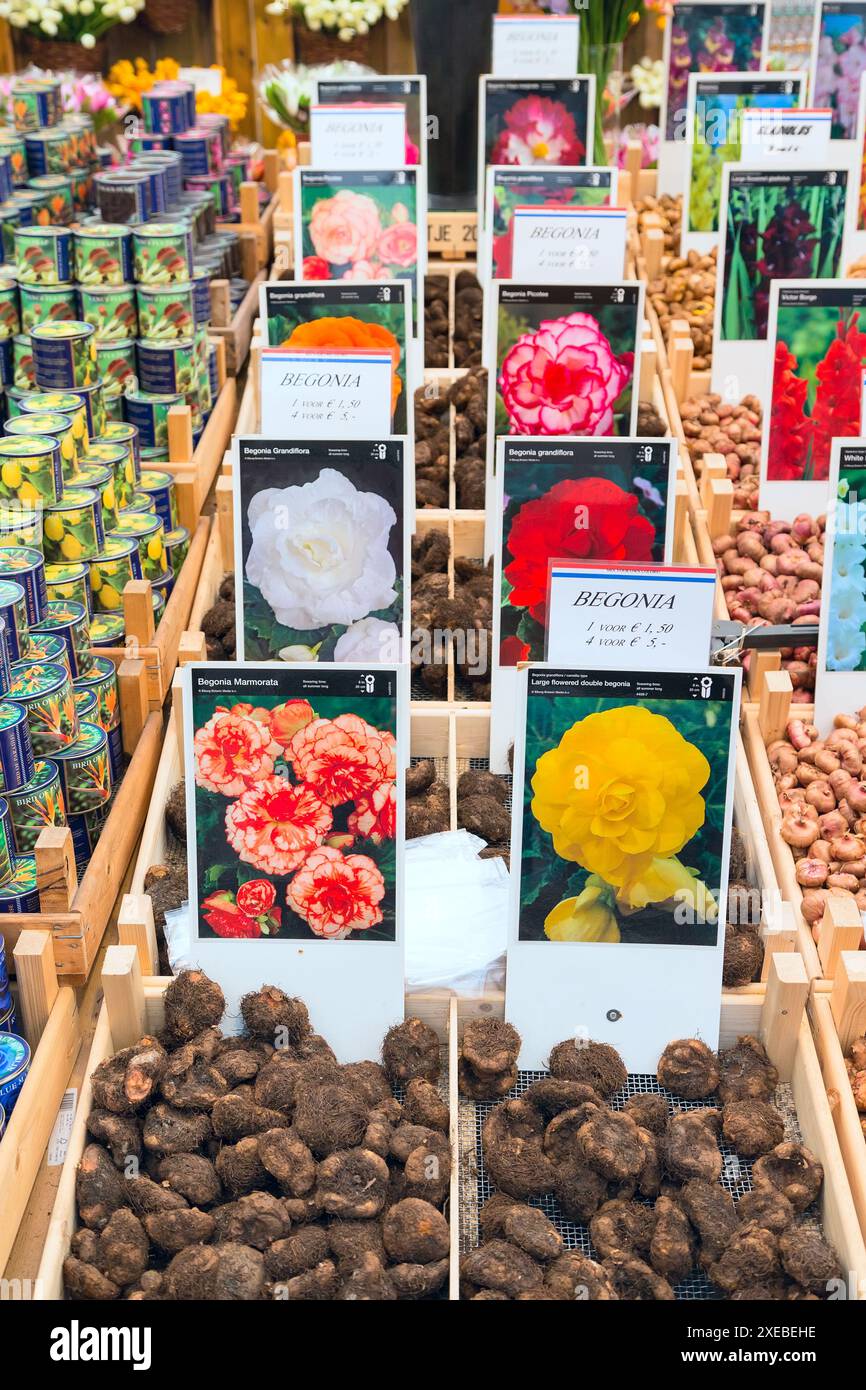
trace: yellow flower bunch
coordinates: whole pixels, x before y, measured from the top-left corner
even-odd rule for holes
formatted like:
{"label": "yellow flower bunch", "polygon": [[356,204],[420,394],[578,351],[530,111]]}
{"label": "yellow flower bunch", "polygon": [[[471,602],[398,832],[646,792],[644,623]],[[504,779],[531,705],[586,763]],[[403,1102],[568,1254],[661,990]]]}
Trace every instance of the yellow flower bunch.
{"label": "yellow flower bunch", "polygon": [[168,58],[158,60],[152,72],[149,68],[147,62],[139,56],[134,61],[122,60],[112,65],[108,73],[107,84],[109,90],[122,106],[141,112],[142,106],[141,97],[143,92],[149,91],[155,82],[175,79],[179,76],[180,66],[176,60]]}
{"label": "yellow flower bunch", "polygon": [[196,99],[196,109],[198,114],[220,114],[228,116],[232,131],[236,130],[245,117],[248,104],[248,94],[240,90],[235,80],[228,77],[224,68],[213,65],[214,69],[221,73],[221,93],[217,96],[204,91],[198,91]]}

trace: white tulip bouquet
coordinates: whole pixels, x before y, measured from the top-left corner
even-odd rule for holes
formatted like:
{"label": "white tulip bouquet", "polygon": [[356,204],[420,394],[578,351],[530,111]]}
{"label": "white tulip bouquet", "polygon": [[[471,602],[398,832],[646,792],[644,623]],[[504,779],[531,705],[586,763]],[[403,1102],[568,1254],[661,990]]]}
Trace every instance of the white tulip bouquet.
{"label": "white tulip bouquet", "polygon": [[13,28],[27,31],[35,36],[71,42],[78,42],[86,49],[91,49],[107,30],[118,23],[131,23],[145,7],[145,0],[0,0],[0,18],[5,19]]}

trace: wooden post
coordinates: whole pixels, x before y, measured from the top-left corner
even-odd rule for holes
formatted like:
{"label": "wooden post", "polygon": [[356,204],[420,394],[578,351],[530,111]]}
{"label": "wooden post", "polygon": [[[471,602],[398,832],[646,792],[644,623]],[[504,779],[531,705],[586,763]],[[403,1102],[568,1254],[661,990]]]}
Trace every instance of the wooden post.
{"label": "wooden post", "polygon": [[674,555],[677,561],[682,562],[685,553],[686,533],[688,522],[688,491],[685,479],[677,478],[675,485]]}
{"label": "wooden post", "polygon": [[787,723],[793,689],[789,675],[783,671],[766,673],[761,690],[758,717],[759,728],[766,744],[782,737]]}
{"label": "wooden post", "polygon": [[664,233],[662,229],[657,227],[649,227],[641,237],[641,244],[648,280],[653,280],[658,276],[661,270],[664,251]]}
{"label": "wooden post", "polygon": [[801,1022],[810,986],[804,963],[799,953],[773,954],[761,1019],[762,1037],[771,1061],[778,1071],[782,1081],[788,1081],[791,1076]]}
{"label": "wooden post", "polygon": [[625,167],[630,176],[631,188],[636,199],[642,160],[642,145],[640,140],[628,140],[626,144]]}
{"label": "wooden post", "polygon": [[840,954],[830,999],[830,1005],[843,1055],[847,1053],[852,1043],[866,1032],[866,953],[855,951],[844,951]]}
{"label": "wooden post", "polygon": [[233,511],[233,485],[231,477],[219,476],[215,488],[215,495],[224,573],[234,572],[234,534]]}
{"label": "wooden post", "polygon": [[241,231],[239,235],[241,263],[241,277],[250,283],[255,279],[259,269],[259,249],[258,240],[255,232],[248,232]]}
{"label": "wooden post", "polygon": [[688,396],[694,350],[694,345],[690,336],[671,336],[668,343],[672,385],[677,403],[681,404]]}
{"label": "wooden post", "polygon": [[733,482],[727,478],[710,477],[706,506],[707,527],[712,540],[729,532],[733,503]]}
{"label": "wooden post", "polygon": [[125,658],[120,664],[117,671],[120,703],[123,750],[131,756],[138,742],[149,714],[149,700],[146,668],[143,660],[139,659]]}
{"label": "wooden post", "polygon": [[239,199],[240,203],[240,219],[242,223],[254,224],[260,220],[259,185],[254,181],[241,182]]}
{"label": "wooden post", "polygon": [[256,333],[251,340],[249,360],[249,374],[253,384],[253,394],[255,405],[255,412],[256,430],[258,429],[261,418],[261,354],[263,342],[260,336]]}
{"label": "wooden post", "polygon": [[174,489],[179,522],[193,534],[201,511],[199,496],[199,475],[194,466],[190,468],[173,472]]}
{"label": "wooden post", "polygon": [[46,914],[69,912],[78,886],[78,881],[73,848],[72,834],[68,827],[48,826],[40,832],[35,849],[37,881],[41,911]]}
{"label": "wooden post", "polygon": [[184,766],[184,728],[183,705],[184,678],[179,668],[174,673],[171,689],[171,717],[173,721],[178,750],[180,766]]}
{"label": "wooden post", "polygon": [[217,336],[209,339],[215,350],[218,384],[219,390],[222,390],[225,383],[227,374],[226,353],[226,340],[221,336]]}
{"label": "wooden post", "polygon": [[841,897],[831,896],[826,899],[824,912],[820,922],[817,946],[825,979],[835,980],[841,955],[847,952],[856,953],[863,939],[863,926],[860,911],[853,897]]}
{"label": "wooden post", "polygon": [[211,325],[216,328],[229,328],[232,316],[231,310],[230,282],[225,279],[215,279],[210,282],[210,293]]}
{"label": "wooden post", "polygon": [[168,412],[168,428],[169,462],[183,464],[190,463],[193,458],[193,442],[190,407],[186,405],[171,407]]}
{"label": "wooden post", "polygon": [[648,334],[642,338],[640,360],[640,382],[639,393],[641,401],[653,401],[653,387],[657,372],[657,352],[655,340]]}
{"label": "wooden post", "polygon": [[114,1049],[119,1050],[137,1043],[145,1035],[145,999],[137,947],[132,944],[109,946],[106,951],[102,972],[102,985]]}
{"label": "wooden post", "polygon": [[51,931],[25,929],[20,933],[14,952],[20,1010],[24,1036],[33,1051],[40,1041],[59,990],[54,959]]}
{"label": "wooden post", "polygon": [[633,182],[630,174],[628,170],[623,168],[618,170],[617,175],[617,201],[620,206],[628,206],[633,203],[636,196],[636,189],[633,189]]}
{"label": "wooden post", "polygon": [[311,162],[311,145],[309,141],[298,141],[296,146],[297,160],[298,166],[309,166]]}
{"label": "wooden post", "polygon": [[780,671],[781,667],[781,655],[779,651],[751,651],[749,655],[749,663],[747,681],[749,699],[753,701],[759,701],[767,673]]}
{"label": "wooden post", "polygon": [[294,176],[292,171],[286,170],[279,174],[277,191],[279,202],[279,210],[288,217],[292,217],[294,202]]}
{"label": "wooden post", "polygon": [[126,635],[135,639],[139,646],[148,646],[153,640],[155,629],[152,594],[150,580],[129,580],[123,590],[123,607]]}
{"label": "wooden post", "polygon": [[263,152],[263,166],[264,182],[270,194],[277,193],[278,182],[281,166],[280,152],[275,149],[268,149]]}
{"label": "wooden post", "polygon": [[118,934],[121,945],[135,947],[141,973],[147,976],[158,974],[158,950],[152,902],[148,894],[125,894],[122,900],[118,918]]}
{"label": "wooden post", "polygon": [[[780,912],[778,918],[780,925],[772,930],[766,931],[763,936],[764,950],[764,958],[761,974],[761,981],[766,982],[771,971],[773,957],[777,954],[782,954],[797,951],[797,929],[791,904],[786,902],[779,903]],[[771,914],[765,912],[765,918]],[[774,912],[773,917],[778,916]]]}

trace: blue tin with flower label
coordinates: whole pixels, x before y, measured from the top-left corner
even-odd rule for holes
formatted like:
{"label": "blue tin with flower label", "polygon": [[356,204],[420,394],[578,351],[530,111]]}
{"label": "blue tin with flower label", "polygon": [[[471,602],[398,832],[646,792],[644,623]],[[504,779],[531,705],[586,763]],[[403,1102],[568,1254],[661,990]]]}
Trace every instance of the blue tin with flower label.
{"label": "blue tin with flower label", "polygon": [[40,909],[40,899],[37,885],[36,860],[34,855],[22,855],[13,857],[12,876],[6,884],[0,885],[0,912],[9,914],[38,913]]}
{"label": "blue tin with flower label", "polygon": [[8,882],[12,875],[13,838],[9,804],[4,798],[0,798],[0,885]]}
{"label": "blue tin with flower label", "polygon": [[48,598],[44,560],[41,551],[29,546],[0,547],[0,579],[13,581],[23,588],[25,599],[25,615],[28,626],[37,624],[44,615]]}
{"label": "blue tin with flower label", "polygon": [[25,1040],[19,1036],[11,1033],[0,1033],[0,1102],[7,1118],[13,1110],[29,1070],[31,1054],[29,1046]]}
{"label": "blue tin with flower label", "polygon": [[53,826],[64,826],[66,822],[65,809],[58,768],[55,762],[48,760],[37,761],[33,775],[26,784],[15,791],[6,793],[9,802],[14,848],[18,856],[33,854],[40,834],[45,828]]}
{"label": "blue tin with flower label", "polygon": [[22,585],[12,580],[4,579],[0,581],[0,616],[5,624],[4,637],[11,661],[16,661],[26,654],[28,643],[27,635],[28,627],[25,592]]}
{"label": "blue tin with flower label", "polygon": [[8,795],[12,795],[34,776],[35,762],[26,709],[13,701],[5,698],[0,704],[0,788]]}

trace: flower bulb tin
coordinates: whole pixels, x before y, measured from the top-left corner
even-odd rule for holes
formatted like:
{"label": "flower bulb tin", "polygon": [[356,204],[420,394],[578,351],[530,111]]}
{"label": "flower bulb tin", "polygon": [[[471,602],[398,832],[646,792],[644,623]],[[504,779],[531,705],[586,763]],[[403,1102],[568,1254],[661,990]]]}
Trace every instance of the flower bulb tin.
{"label": "flower bulb tin", "polygon": [[90,595],[89,568],[87,563],[82,561],[70,561],[45,565],[45,582],[48,599],[81,603],[88,607]]}
{"label": "flower bulb tin", "polygon": [[82,319],[93,326],[99,343],[118,340],[126,341],[138,337],[139,328],[136,291],[132,284],[81,287],[79,294]]}
{"label": "flower bulb tin", "polygon": [[103,526],[106,534],[115,529],[118,521],[118,510],[113,469],[92,461],[89,457],[82,465],[76,485],[97,491],[101,499]]}
{"label": "flower bulb tin", "polygon": [[137,480],[141,472],[139,435],[136,426],[124,421],[107,422],[105,433],[93,442],[99,444],[105,444],[113,446],[122,446],[127,450],[133,465],[133,480]]}
{"label": "flower bulb tin", "polygon": [[74,250],[77,281],[83,286],[123,286],[131,284],[133,277],[133,250],[131,229],[121,224],[96,223],[76,228],[74,232]]}
{"label": "flower bulb tin", "polygon": [[99,213],[105,222],[116,224],[138,224],[143,222],[149,211],[149,180],[146,172],[131,165],[124,169],[112,169],[97,173],[93,178],[93,193]]}
{"label": "flower bulb tin", "polygon": [[121,613],[123,606],[123,594],[125,586],[130,580],[143,578],[138,539],[134,537],[121,537],[111,535],[106,537],[104,553],[90,561],[90,582],[94,611],[100,613]]}
{"label": "flower bulb tin", "polygon": [[86,405],[83,398],[77,394],[66,392],[35,392],[21,398],[21,414],[46,413],[60,414],[69,418],[72,422],[72,434],[76,455],[76,460],[80,460],[86,452],[89,442],[88,415]]}
{"label": "flower bulb tin", "polygon": [[127,387],[135,384],[136,366],[136,341],[132,339],[112,339],[107,341],[98,340],[96,347],[97,365],[102,382],[107,416],[111,404],[122,396]]}
{"label": "flower bulb tin", "polygon": [[99,378],[97,363],[96,333],[93,324],[80,320],[42,323],[32,330],[31,337],[37,382],[42,389],[64,391],[93,385]]}
{"label": "flower bulb tin", "polygon": [[[13,358],[12,363],[12,381],[15,386],[24,390],[35,390],[36,384],[32,339],[26,335],[18,335],[11,340]],[[0,348],[6,349],[10,343],[10,339],[0,339]],[[4,381],[8,380],[7,371],[7,364],[4,360]]]}
{"label": "flower bulb tin", "polygon": [[41,547],[43,538],[43,518],[42,503],[25,504],[13,502],[7,504],[0,501],[0,549],[17,548],[23,547],[30,548]]}
{"label": "flower bulb tin", "polygon": [[163,522],[166,532],[170,532],[178,526],[176,492],[173,478],[170,474],[156,470],[147,469],[142,472],[139,482],[139,490],[151,500],[151,508]]}
{"label": "flower bulb tin", "polygon": [[96,810],[111,797],[111,775],[106,732],[96,723],[85,721],[80,724],[79,738],[72,744],[55,754],[52,760],[57,764],[67,815],[83,815]]}
{"label": "flower bulb tin", "polygon": [[16,281],[3,278],[0,282],[0,337],[14,337],[21,332],[20,294]]}
{"label": "flower bulb tin", "polygon": [[7,1120],[14,1108],[29,1071],[31,1054],[29,1046],[23,1038],[15,1034],[3,1032],[0,1036],[0,1105],[3,1109]]}
{"label": "flower bulb tin", "polygon": [[168,340],[141,339],[137,346],[138,373],[142,390],[155,394],[179,394],[187,398],[196,390],[198,383],[197,359],[194,339],[176,339]]}
{"label": "flower bulb tin", "polygon": [[59,120],[55,87],[50,81],[24,75],[13,79],[11,86],[11,108],[16,131],[23,133],[31,132],[50,126]]}
{"label": "flower bulb tin", "polygon": [[28,164],[31,176],[64,173],[73,163],[75,151],[75,142],[69,131],[60,126],[28,132],[25,136],[25,146]]}
{"label": "flower bulb tin", "polygon": [[168,572],[164,541],[165,528],[162,520],[150,513],[127,513],[122,513],[115,535],[135,538],[138,542],[142,571],[142,578],[154,581]]}
{"label": "flower bulb tin", "polygon": [[60,445],[56,438],[48,436],[11,434],[0,437],[0,499],[13,500],[32,504],[40,501],[47,506],[59,503],[63,493],[63,482]]}
{"label": "flower bulb tin", "polygon": [[95,723],[98,703],[96,695],[92,690],[79,688],[74,685],[74,698],[76,711],[79,721],[79,726],[84,721]]}
{"label": "flower bulb tin", "polygon": [[26,599],[24,587],[15,580],[3,579],[0,583],[0,615],[5,625],[3,635],[4,642],[9,654],[10,662],[19,661],[27,652],[28,630]]}
{"label": "flower bulb tin", "polygon": [[12,863],[13,845],[10,813],[8,803],[5,798],[0,798],[0,884],[8,883],[12,875]]}
{"label": "flower bulb tin", "polygon": [[177,526],[165,532],[164,541],[165,553],[172,577],[172,583],[169,587],[169,594],[173,586],[173,582],[179,575],[188,553],[191,541],[190,532],[184,526]]}
{"label": "flower bulb tin", "polygon": [[192,230],[186,222],[152,222],[135,227],[133,234],[135,279],[143,285],[185,283],[189,281],[193,270],[193,253]]}
{"label": "flower bulb tin", "polygon": [[134,461],[130,454],[128,445],[123,443],[105,442],[96,440],[91,442],[90,450],[85,463],[109,470],[113,477],[115,498],[117,510],[124,510],[134,494],[136,483]]}
{"label": "flower bulb tin", "polygon": [[26,709],[22,705],[5,698],[0,703],[0,781],[4,795],[12,797],[30,781],[35,772],[35,760]]}
{"label": "flower bulb tin", "polygon": [[[160,81],[152,85],[151,89],[141,94],[145,133],[177,136],[188,129],[194,117],[195,106],[194,85],[180,81]],[[190,89],[193,93],[191,105]]]}
{"label": "flower bulb tin", "polygon": [[171,285],[137,285],[136,292],[141,337],[148,340],[165,340],[190,338],[197,321],[194,287],[191,282],[183,282]]}
{"label": "flower bulb tin", "polygon": [[41,550],[27,546],[0,547],[0,578],[13,581],[23,588],[25,599],[25,617],[27,626],[38,624],[44,614],[48,596],[44,560]]}
{"label": "flower bulb tin", "polygon": [[36,327],[44,323],[63,321],[75,321],[78,317],[78,293],[74,285],[51,285],[31,284],[22,282],[20,286],[21,326],[23,332],[28,335]]}
{"label": "flower bulb tin", "polygon": [[97,703],[95,715],[92,722],[98,723],[108,736],[108,745],[113,781],[118,782],[123,765],[120,712],[116,669],[114,663],[107,657],[94,656],[89,671],[76,683],[78,691],[92,691],[96,696]]}
{"label": "flower bulb tin", "polygon": [[92,648],[112,649],[124,646],[125,634],[125,622],[122,614],[118,614],[106,612],[96,612],[93,618],[90,631]]}
{"label": "flower bulb tin", "polygon": [[100,495],[93,489],[75,487],[66,489],[61,503],[45,510],[44,525],[44,551],[47,562],[62,563],[69,560],[87,560],[101,553],[105,542],[105,533],[102,516],[102,503]]}
{"label": "flower bulb tin", "polygon": [[[155,515],[154,503],[151,497],[145,493],[136,491],[133,495],[124,511],[125,513],[148,514]],[[165,461],[163,452],[159,450],[145,450],[145,464],[149,467],[151,461]],[[149,458],[152,453],[154,458]]]}
{"label": "flower bulb tin", "polygon": [[123,400],[123,407],[125,419],[136,426],[139,432],[140,449],[168,446],[168,412],[173,406],[185,404],[184,396],[176,392],[164,394],[146,392],[142,390],[133,390],[126,393]]}
{"label": "flower bulb tin", "polygon": [[11,685],[11,661],[9,647],[5,637],[6,625],[4,618],[0,618],[0,699],[5,698]]}
{"label": "flower bulb tin", "polygon": [[73,222],[75,213],[75,204],[73,188],[73,181],[65,171],[39,175],[28,180],[28,187],[45,199],[44,217],[45,223],[68,226]]}
{"label": "flower bulb tin", "polygon": [[68,284],[72,279],[72,233],[65,227],[22,226],[15,229],[14,237],[14,253],[19,283],[23,284],[50,285]]}
{"label": "flower bulb tin", "polygon": [[29,644],[26,660],[36,663],[43,663],[48,662],[61,665],[66,669],[72,680],[73,674],[69,653],[65,640],[50,631],[37,631],[31,629],[29,635]]}
{"label": "flower bulb tin", "polygon": [[4,793],[9,802],[13,838],[16,854],[23,855],[34,853],[37,840],[43,829],[52,826],[62,826],[66,824],[65,808],[59,770],[54,761],[48,760],[35,761],[33,773],[26,783],[13,791]]}
{"label": "flower bulb tin", "polygon": [[18,436],[40,436],[55,439],[60,450],[61,473],[64,481],[71,481],[75,478],[78,466],[78,460],[72,418],[59,413],[43,412],[21,413],[5,421],[4,430],[7,435]]}
{"label": "flower bulb tin", "polygon": [[89,633],[89,614],[86,604],[67,600],[50,600],[47,606],[47,612],[37,631],[60,637],[64,641],[69,659],[69,668],[73,681],[90,666]]}
{"label": "flower bulb tin", "polygon": [[92,386],[76,388],[75,395],[79,396],[85,407],[88,433],[88,437],[98,437],[103,433],[106,421],[106,415],[102,381],[97,381]]}
{"label": "flower bulb tin", "polygon": [[8,882],[0,886],[0,913],[38,913],[40,909],[40,900],[37,885],[36,855],[15,855],[12,861],[12,873]]}
{"label": "flower bulb tin", "polygon": [[13,664],[10,696],[13,702],[23,705],[27,711],[32,745],[35,757],[50,758],[58,751],[74,743],[78,736],[78,721],[75,712],[72,684],[67,670],[58,663],[34,663],[22,661]]}

